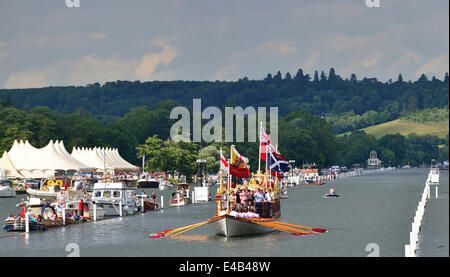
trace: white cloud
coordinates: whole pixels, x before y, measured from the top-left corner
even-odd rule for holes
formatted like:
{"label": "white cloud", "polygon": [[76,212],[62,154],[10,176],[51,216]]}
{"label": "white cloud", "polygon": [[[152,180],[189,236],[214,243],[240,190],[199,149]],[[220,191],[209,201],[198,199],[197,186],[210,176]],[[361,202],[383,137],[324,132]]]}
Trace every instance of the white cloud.
{"label": "white cloud", "polygon": [[158,46],[162,48],[162,52],[148,55],[142,57],[138,66],[135,71],[136,75],[141,79],[148,80],[152,78],[152,74],[155,72],[156,68],[160,63],[166,66],[174,59],[179,55],[177,48],[169,44],[167,40],[158,38],[149,42],[150,44]]}
{"label": "white cloud", "polygon": [[68,60],[43,67],[38,70],[34,69],[29,69],[25,71],[14,73],[9,75],[4,86],[6,88],[16,88],[39,87],[54,85],[85,85],[89,83],[122,80],[140,80],[147,81],[162,78],[166,79],[174,77],[173,71],[166,69],[158,71],[157,69],[158,65],[168,66],[179,54],[177,48],[166,40],[158,38],[149,42],[150,44],[159,46],[163,49],[159,52],[145,55],[140,58],[127,60],[121,58],[117,55],[105,58],[101,58],[94,55],[86,55],[74,60]]}
{"label": "white cloud", "polygon": [[420,56],[415,52],[409,50],[404,53],[393,63],[389,67],[387,71],[387,72],[389,76],[397,76],[395,75],[401,73],[401,70],[403,70],[408,67],[411,67],[412,65],[416,65],[418,64],[420,60]]}
{"label": "white cloud", "polygon": [[374,53],[365,59],[363,60],[361,64],[365,67],[372,67],[377,65],[384,55],[384,54],[380,52],[375,52],[377,53]]}
{"label": "white cloud", "polygon": [[425,74],[429,76],[439,76],[443,74],[444,73],[449,71],[449,55],[447,54],[443,54],[438,57],[434,58],[430,60],[424,64],[415,72],[416,76],[420,76],[421,74]]}
{"label": "white cloud", "polygon": [[232,65],[227,65],[222,67],[218,69],[212,78],[214,80],[234,81],[239,73],[238,66],[234,64],[230,64]]}
{"label": "white cloud", "polygon": [[91,34],[90,33],[90,38],[95,39],[103,40],[107,39],[108,36],[107,33],[103,32],[96,32]]}
{"label": "white cloud", "polygon": [[271,40],[257,46],[254,50],[254,52],[261,54],[271,54],[290,55],[295,55],[297,52],[296,47],[288,42],[287,40]]}
{"label": "white cloud", "polygon": [[359,47],[363,47],[367,46],[370,42],[371,41],[370,37],[366,36],[351,35],[347,35],[343,33],[339,33],[337,34],[333,34],[328,37],[328,42],[331,47],[332,50],[337,51],[343,51],[348,50]]}
{"label": "white cloud", "polygon": [[25,72],[13,74],[10,75],[6,81],[4,87],[5,89],[16,88],[35,88],[47,86],[48,84],[44,77],[42,73],[30,71],[29,72]]}

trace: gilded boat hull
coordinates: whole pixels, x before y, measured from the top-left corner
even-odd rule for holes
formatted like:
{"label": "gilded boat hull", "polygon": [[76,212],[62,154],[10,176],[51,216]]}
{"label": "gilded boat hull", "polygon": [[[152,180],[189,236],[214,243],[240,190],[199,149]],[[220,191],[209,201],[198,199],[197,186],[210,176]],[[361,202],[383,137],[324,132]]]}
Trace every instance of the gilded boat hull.
{"label": "gilded boat hull", "polygon": [[[263,226],[253,222],[249,219],[236,217],[227,215],[224,215],[219,217],[213,218],[211,219],[209,225],[214,229],[216,234],[219,235],[229,237],[254,235],[267,233],[275,231],[275,229]],[[262,219],[259,221],[268,222],[272,221],[275,219]]]}

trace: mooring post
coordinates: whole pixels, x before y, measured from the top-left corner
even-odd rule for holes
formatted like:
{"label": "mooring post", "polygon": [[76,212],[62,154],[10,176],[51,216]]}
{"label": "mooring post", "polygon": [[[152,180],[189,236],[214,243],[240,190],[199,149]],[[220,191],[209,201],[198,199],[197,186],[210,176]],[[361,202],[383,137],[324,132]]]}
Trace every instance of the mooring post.
{"label": "mooring post", "polygon": [[144,198],[145,197],[141,196],[141,212],[144,213],[145,212],[144,205]]}
{"label": "mooring post", "polygon": [[67,225],[66,224],[66,209],[64,206],[63,211],[63,226]]}
{"label": "mooring post", "polygon": [[119,215],[121,218],[123,213],[122,210],[122,200],[119,200]]}
{"label": "mooring post", "polygon": [[164,209],[164,196],[161,196],[161,209]]}
{"label": "mooring post", "polygon": [[93,210],[93,220],[96,221],[97,219],[97,207],[96,203],[94,203]]}
{"label": "mooring post", "polygon": [[410,245],[405,245],[405,257],[411,257],[411,254]]}
{"label": "mooring post", "polygon": [[27,212],[25,214],[25,232],[28,233],[29,233],[29,218],[30,214],[31,213]]}

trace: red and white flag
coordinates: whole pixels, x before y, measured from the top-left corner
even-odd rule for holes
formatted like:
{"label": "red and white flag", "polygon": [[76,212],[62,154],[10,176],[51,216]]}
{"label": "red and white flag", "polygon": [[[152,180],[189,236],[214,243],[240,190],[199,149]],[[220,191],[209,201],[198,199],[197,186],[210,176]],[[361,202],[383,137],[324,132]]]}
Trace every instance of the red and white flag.
{"label": "red and white flag", "polygon": [[263,128],[261,127],[260,139],[261,149],[260,158],[265,161],[266,159],[266,147],[268,147],[267,152],[274,152],[278,154],[280,154],[280,153],[271,142],[269,135],[265,132]]}
{"label": "red and white flag", "polygon": [[228,172],[228,162],[222,152],[220,152],[220,169],[225,171]]}

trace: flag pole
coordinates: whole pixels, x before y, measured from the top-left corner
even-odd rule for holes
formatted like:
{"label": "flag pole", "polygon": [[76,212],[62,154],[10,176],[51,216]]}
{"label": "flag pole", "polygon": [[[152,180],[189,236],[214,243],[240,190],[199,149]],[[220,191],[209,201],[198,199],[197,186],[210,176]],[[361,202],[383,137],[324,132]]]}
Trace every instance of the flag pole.
{"label": "flag pole", "polygon": [[268,169],[268,152],[269,146],[268,144],[265,148],[266,152],[265,150],[266,158],[266,163],[265,170],[266,172],[264,173],[267,173]]}
{"label": "flag pole", "polygon": [[[275,183],[279,182],[278,181],[278,171],[275,176],[275,177],[274,190],[275,188]],[[278,145],[275,146],[276,152],[278,152]],[[281,171],[281,168],[280,169]]]}
{"label": "flag pole", "polygon": [[230,170],[231,164],[231,159],[228,159],[228,169],[227,186],[226,194],[227,196],[227,208],[226,213],[229,214],[230,210],[230,196],[231,178]]}
{"label": "flag pole", "polygon": [[220,161],[219,174],[220,186],[220,190],[218,191],[223,192],[223,177],[222,160],[222,147],[220,147],[220,155],[219,157]]}
{"label": "flag pole", "polygon": [[258,161],[259,159],[258,168],[258,174],[261,174],[261,168],[260,170],[261,166],[261,139],[262,125],[262,121],[260,122],[259,135],[259,150]]}

